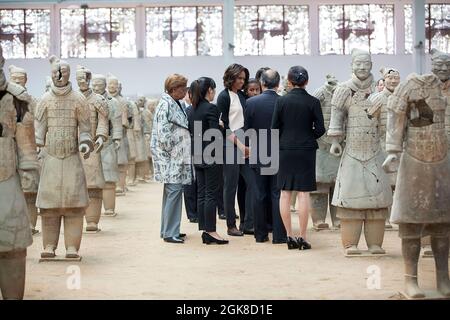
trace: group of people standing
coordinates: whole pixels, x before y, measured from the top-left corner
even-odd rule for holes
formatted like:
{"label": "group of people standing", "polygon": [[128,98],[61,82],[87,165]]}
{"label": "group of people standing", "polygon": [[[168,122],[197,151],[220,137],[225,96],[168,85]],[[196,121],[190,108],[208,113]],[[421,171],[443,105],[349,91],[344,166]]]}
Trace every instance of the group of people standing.
{"label": "group of people standing", "polygon": [[[254,235],[256,242],[267,242],[272,231],[272,244],[287,243],[288,249],[311,249],[306,237],[310,205],[309,192],[316,190],[316,151],[318,147],[316,140],[325,133],[324,121],[319,100],[308,94],[305,88],[309,79],[307,70],[299,66],[290,67],[287,79],[287,93],[281,97],[278,93],[280,86],[280,74],[272,68],[261,68],[252,80],[246,67],[233,63],[225,71],[223,78],[224,89],[219,93],[216,104],[212,104],[216,94],[216,84],[212,78],[204,77],[194,80],[188,88],[188,81],[184,76],[177,74],[170,75],[165,82],[165,91],[155,111],[151,141],[155,180],[164,183],[161,228],[161,238],[170,243],[184,243],[185,234],[180,233],[183,187],[188,217],[191,222],[198,222],[204,244],[225,244],[229,242],[216,232],[216,217],[226,219],[228,236]],[[291,226],[290,205],[293,190],[297,192],[300,228],[299,237],[294,237]],[[279,159],[279,169],[268,175],[263,169],[269,165],[261,159],[261,152],[254,151],[263,144],[268,145],[267,156]],[[279,142],[277,150],[271,150],[273,129],[279,132]],[[212,128],[222,134],[205,140],[205,133]],[[206,151],[219,142],[224,146],[221,150],[213,149],[210,160]],[[240,227],[236,223],[236,195],[239,203]],[[257,135],[251,136],[244,133],[252,129]],[[255,161],[249,161],[251,153],[255,152]],[[201,148],[193,147],[200,141]]]}

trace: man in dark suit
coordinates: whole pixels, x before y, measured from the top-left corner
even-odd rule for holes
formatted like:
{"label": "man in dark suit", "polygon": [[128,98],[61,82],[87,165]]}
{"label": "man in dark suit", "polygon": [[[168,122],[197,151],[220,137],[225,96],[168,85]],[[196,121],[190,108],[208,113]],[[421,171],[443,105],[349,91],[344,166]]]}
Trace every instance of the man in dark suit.
{"label": "man in dark suit", "polygon": [[[272,213],[273,237],[272,241],[274,244],[286,242],[286,232],[280,214],[279,207],[280,191],[277,187],[277,175],[265,175],[261,174],[261,168],[268,165],[262,164],[259,153],[260,145],[266,144],[269,156],[271,152],[270,148],[271,142],[270,143],[272,117],[278,97],[277,91],[280,81],[280,74],[271,68],[262,72],[260,81],[263,93],[247,100],[247,107],[245,111],[246,129],[254,129],[258,133],[249,139],[257,139],[257,146],[258,152],[256,164],[251,164],[254,184],[255,186],[253,195],[255,234],[256,242],[265,242],[269,240],[268,236],[267,215]],[[267,134],[266,138],[259,133],[261,129],[267,130]]]}

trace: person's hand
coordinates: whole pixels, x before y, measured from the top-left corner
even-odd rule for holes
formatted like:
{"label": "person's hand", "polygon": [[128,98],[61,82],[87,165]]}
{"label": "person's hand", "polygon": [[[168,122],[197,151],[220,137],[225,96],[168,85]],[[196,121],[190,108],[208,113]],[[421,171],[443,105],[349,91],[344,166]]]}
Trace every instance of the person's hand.
{"label": "person's hand", "polygon": [[95,151],[97,153],[99,153],[103,147],[104,143],[104,138],[102,137],[98,137],[95,143],[95,147],[94,145]]}
{"label": "person's hand", "polygon": [[243,158],[245,159],[249,158],[250,154],[250,148],[246,146],[244,146],[241,149],[242,154],[243,152]]}
{"label": "person's hand", "polygon": [[120,148],[121,142],[120,140],[114,140],[114,144],[115,150],[118,150]]}
{"label": "person's hand", "polygon": [[382,167],[386,173],[393,173],[398,171],[399,163],[399,158],[398,154],[394,153],[390,153],[385,160],[382,165]]}
{"label": "person's hand", "polygon": [[341,156],[342,152],[342,146],[337,142],[333,142],[330,149],[330,153],[335,156],[337,157]]}
{"label": "person's hand", "polygon": [[220,118],[219,121],[219,126],[223,128],[224,128],[224,124],[222,120]]}
{"label": "person's hand", "polygon": [[81,143],[79,147],[79,152],[83,154],[83,158],[86,159],[88,159],[90,154],[90,149],[88,145],[89,144],[83,143]]}

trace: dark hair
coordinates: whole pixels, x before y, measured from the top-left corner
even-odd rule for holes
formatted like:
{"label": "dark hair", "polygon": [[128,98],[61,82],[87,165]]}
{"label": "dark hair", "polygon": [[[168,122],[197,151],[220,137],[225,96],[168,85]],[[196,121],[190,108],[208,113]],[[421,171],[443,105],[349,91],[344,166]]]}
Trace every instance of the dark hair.
{"label": "dark hair", "polygon": [[288,79],[294,86],[298,86],[300,87],[304,86],[307,81],[309,80],[309,76],[307,70],[301,66],[294,66],[289,69],[288,75]]}
{"label": "dark hair", "polygon": [[215,89],[216,85],[215,81],[211,78],[207,77],[202,77],[192,82],[190,86],[189,91],[191,95],[190,100],[191,98],[191,103],[193,108],[197,107],[201,100],[204,100],[209,89]]}
{"label": "dark hair", "polygon": [[261,75],[261,84],[268,88],[269,89],[273,89],[279,86],[280,80],[280,76],[278,72],[275,70],[270,69],[263,71]]}
{"label": "dark hair", "polygon": [[259,68],[255,75],[255,79],[259,82],[261,78],[262,73],[265,71],[269,70],[271,68],[267,67],[262,67],[260,68]]}
{"label": "dark hair", "polygon": [[231,64],[225,71],[223,78],[224,83],[224,87],[230,90],[231,90],[232,86],[234,82],[238,77],[243,70],[245,74],[244,89],[247,84],[249,79],[249,73],[248,69],[239,64]]}
{"label": "dark hair", "polygon": [[[384,78],[379,78],[381,79],[377,79],[379,80],[375,83],[377,83],[377,85],[381,82],[379,81],[383,81],[384,84],[385,80]],[[388,74],[391,73],[392,70],[389,70]]]}
{"label": "dark hair", "polygon": [[248,93],[249,86],[252,84],[257,84],[258,86],[260,85],[257,79],[253,78],[250,78],[247,83],[245,87],[244,88],[244,92],[246,96]]}

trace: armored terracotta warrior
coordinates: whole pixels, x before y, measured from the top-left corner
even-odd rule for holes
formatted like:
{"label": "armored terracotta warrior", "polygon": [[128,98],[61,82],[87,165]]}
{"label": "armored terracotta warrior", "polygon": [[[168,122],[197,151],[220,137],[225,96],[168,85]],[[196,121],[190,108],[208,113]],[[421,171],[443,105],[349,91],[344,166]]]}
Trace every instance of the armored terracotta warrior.
{"label": "armored terracotta warrior", "polygon": [[441,294],[450,297],[450,286],[448,265],[450,224],[450,164],[448,156],[448,142],[445,125],[446,100],[442,91],[442,81],[434,74],[421,75],[411,74],[405,82],[400,84],[389,99],[387,107],[388,111],[386,146],[388,155],[382,167],[388,172],[394,172],[398,169],[398,174],[392,209],[391,222],[399,224],[399,235],[402,240],[402,250],[405,266],[405,275],[406,295],[413,298],[420,298],[425,296],[424,292],[418,287],[418,263],[421,246],[421,238],[425,236],[431,236],[431,246],[435,258],[437,287]]}
{"label": "armored terracotta warrior", "polygon": [[90,86],[92,77],[91,71],[85,67],[79,66],[77,68],[76,77],[80,92],[86,97],[88,104],[90,114],[91,136],[95,138],[95,149],[88,159],[83,159],[83,164],[86,176],[89,198],[89,205],[86,211],[85,217],[87,225],[85,231],[98,231],[98,224],[101,216],[102,200],[102,194],[105,183],[100,152],[108,138],[109,120],[108,116],[109,112],[107,101],[104,97],[98,94],[94,93]]}
{"label": "armored terracotta warrior", "polygon": [[[332,221],[333,227],[340,228],[340,222],[336,215],[336,207],[331,204],[340,158],[330,154],[331,138],[324,135],[318,141],[319,148],[316,155],[316,173],[317,191],[311,193],[312,218],[314,227],[317,230],[330,228],[325,221],[328,209],[329,208]],[[312,94],[320,100],[323,115],[325,123],[325,127],[328,131],[331,113],[331,103],[332,97],[338,83],[337,79],[332,75],[326,75],[326,83]]]}
{"label": "armored terracotta warrior", "polygon": [[4,60],[0,46],[0,202],[1,206],[0,215],[0,288],[3,299],[22,299],[24,295],[27,247],[32,244],[32,239],[26,201],[20,183],[19,170],[25,175],[32,175],[38,169],[37,152],[36,154],[33,117],[28,110],[28,102],[30,98],[23,87],[11,82],[7,82],[3,70]]}
{"label": "armored terracotta warrior", "polygon": [[137,147],[136,170],[136,176],[138,181],[143,182],[147,181],[146,178],[148,178],[150,173],[149,160],[148,162],[149,156],[149,145],[147,148],[144,133],[145,127],[144,110],[145,112],[146,98],[143,96],[139,96],[135,103],[139,110],[140,128],[139,132],[136,132],[136,138],[138,149]]}
{"label": "armored terracotta warrior", "polygon": [[[39,169],[32,171],[28,171],[27,174],[23,174],[20,170],[19,172],[21,179],[21,183],[27,203],[28,211],[30,219],[32,234],[35,234],[39,232],[36,228],[37,218],[36,197],[38,189],[39,181]],[[25,69],[10,65],[9,67],[10,77],[10,81],[17,84],[21,86],[26,90],[27,77],[27,73]],[[34,97],[30,96],[28,103],[28,108],[30,112],[34,117],[36,109],[37,101]],[[35,147],[36,150],[36,144]]]}
{"label": "armored terracotta warrior", "polygon": [[[372,107],[368,111],[369,116],[380,117],[380,124],[379,128],[380,132],[380,138],[382,151],[384,155],[384,159],[387,156],[385,146],[386,137],[387,105],[388,99],[392,94],[400,82],[400,76],[399,71],[394,68],[388,67],[383,67],[380,71],[384,80],[384,89],[380,92],[375,93],[369,97],[372,103]],[[388,174],[390,183],[392,190],[394,190],[396,181],[396,175],[397,174],[393,173]],[[392,225],[390,223],[390,211],[386,220],[385,229],[392,229]]]}
{"label": "armored terracotta warrior", "polygon": [[[385,221],[388,214],[388,208],[392,203],[392,193],[387,174],[382,170],[383,154],[380,144],[379,130],[380,116],[369,117],[367,111],[373,106],[368,97],[374,92],[374,81],[371,73],[372,65],[370,53],[355,49],[352,53],[352,79],[338,85],[333,95],[331,117],[328,133],[332,140],[331,153],[337,156],[342,155],[336,180],[332,204],[337,207],[337,215],[341,220],[341,232],[342,242],[347,255],[354,255],[363,253],[357,248],[364,224],[364,234],[370,254],[382,254],[386,252],[382,249]],[[343,153],[340,143],[345,136],[346,143]]]}
{"label": "armored terracotta warrior", "polygon": [[123,135],[118,151],[119,180],[116,187],[116,191],[117,195],[124,195],[126,190],[126,179],[128,163],[133,159],[129,159],[129,145],[127,133],[127,129],[131,126],[130,125],[132,119],[133,118],[129,117],[127,100],[120,95],[119,88],[119,82],[117,78],[111,75],[108,75],[107,80],[107,88],[109,95],[117,100],[122,114],[122,119]]}
{"label": "armored terracotta warrior", "polygon": [[78,252],[80,247],[83,227],[83,219],[89,200],[85,175],[79,151],[86,160],[94,148],[91,134],[90,113],[87,101],[83,94],[73,90],[70,80],[70,67],[68,63],[53,56],[50,58],[52,77],[52,83],[50,91],[44,94],[37,107],[36,122],[36,143],[41,149],[42,164],[40,181],[36,204],[39,209],[42,220],[43,244],[44,250],[41,254],[41,258],[54,258],[59,238],[61,221],[64,217],[64,233],[66,252],[66,258],[79,258]]}
{"label": "armored terracotta warrior", "polygon": [[143,128],[145,141],[145,145],[147,150],[149,167],[149,171],[148,176],[144,176],[147,180],[151,179],[153,175],[153,169],[152,154],[150,148],[151,134],[153,126],[153,119],[155,110],[159,100],[153,99],[154,100],[149,99],[145,104],[144,109],[142,113],[143,124]]}
{"label": "armored terracotta warrior", "polygon": [[141,120],[138,107],[136,105],[133,101],[127,101],[128,110],[128,114],[131,115],[131,122],[129,128],[127,129],[127,133],[129,144],[129,155],[128,174],[128,178],[127,185],[133,186],[137,184],[136,175],[136,164],[145,160],[145,156],[142,148],[143,138],[140,137],[141,127]]}
{"label": "armored terracotta warrior", "polygon": [[92,86],[94,93],[101,95],[106,99],[108,110],[108,138],[101,151],[102,168],[105,181],[105,185],[103,191],[103,205],[105,210],[104,215],[115,215],[116,184],[119,180],[119,170],[117,156],[117,151],[119,148],[123,136],[122,119],[122,111],[119,106],[119,102],[114,98],[110,96],[106,90],[107,85],[105,76],[98,74],[94,74],[92,78]]}

